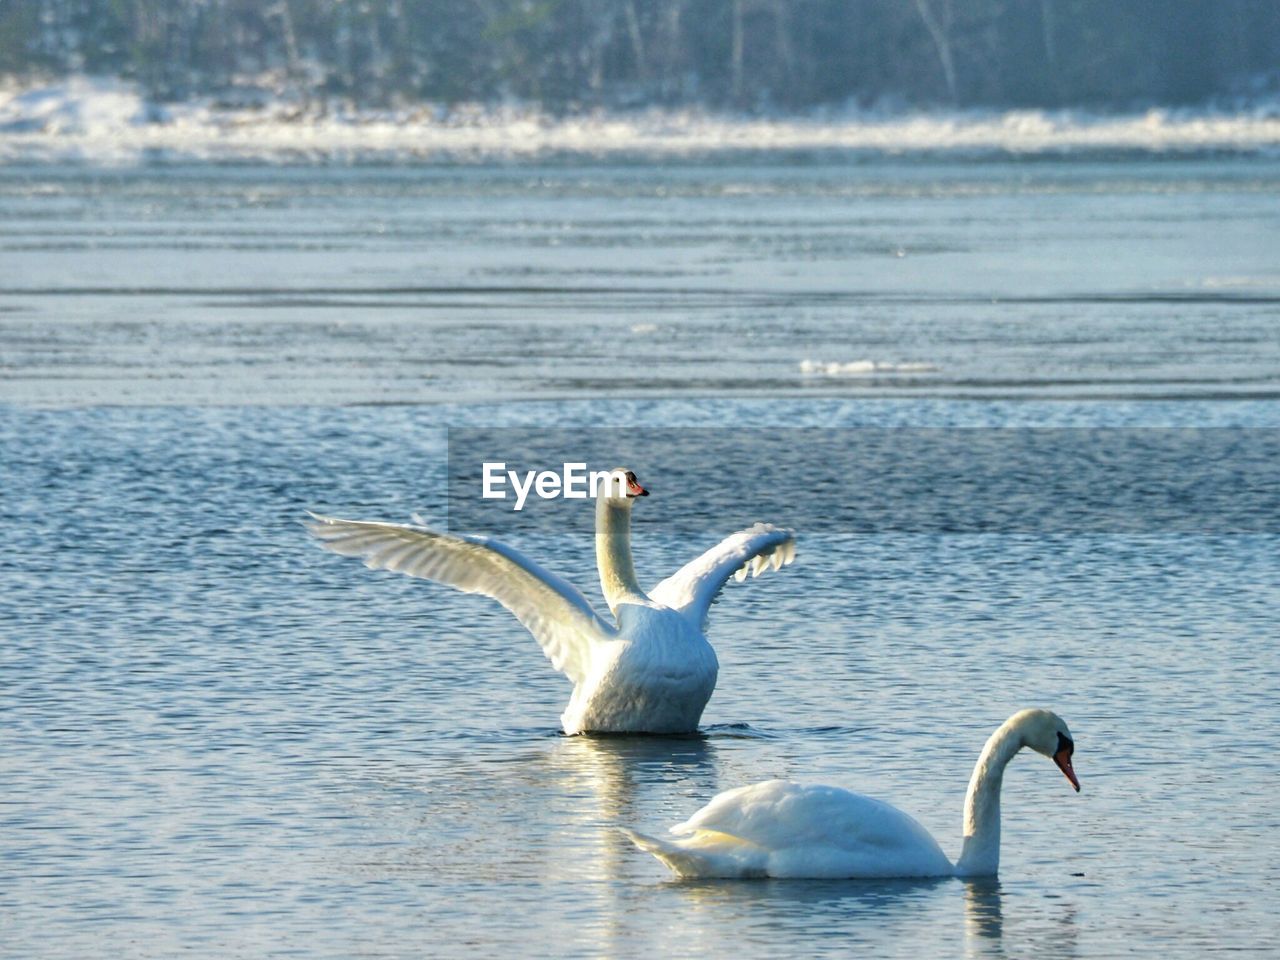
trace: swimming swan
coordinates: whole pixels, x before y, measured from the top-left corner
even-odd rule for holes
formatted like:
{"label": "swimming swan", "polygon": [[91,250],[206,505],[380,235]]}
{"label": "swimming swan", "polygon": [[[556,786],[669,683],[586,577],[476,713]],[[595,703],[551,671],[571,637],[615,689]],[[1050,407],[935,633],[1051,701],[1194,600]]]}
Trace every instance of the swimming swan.
{"label": "swimming swan", "polygon": [[964,838],[960,860],[953,866],[936,841],[915,819],[883,802],[830,786],[804,786],[779,779],[723,792],[685,822],[670,829],[679,839],[661,839],[622,830],[640,849],[652,853],[680,877],[871,878],[958,876],[994,876],[998,872],[1000,836],[1000,791],[1004,767],[1024,745],[1053,759],[1076,790],[1081,788],[1072,766],[1073,741],[1065,723],[1051,711],[1031,709],[1014,714],[990,736],[975,766],[964,804]]}
{"label": "swimming swan", "polygon": [[335,519],[314,514],[307,526],[325,548],[343,555],[361,557],[369,568],[393,570],[495,598],[534,635],[553,665],[574,683],[572,698],[561,718],[564,732],[684,733],[694,731],[717,680],[718,661],[704,634],[707,611],[727,581],[790,563],[796,553],[792,532],[761,523],[730,536],[645,594],[637,583],[630,545],[630,519],[633,500],[649,495],[630,470],[610,471],[616,482],[601,484],[596,507],[596,553],[602,591],[617,624],[602,619],[579,590],[508,546],[485,537],[444,534],[417,526]]}

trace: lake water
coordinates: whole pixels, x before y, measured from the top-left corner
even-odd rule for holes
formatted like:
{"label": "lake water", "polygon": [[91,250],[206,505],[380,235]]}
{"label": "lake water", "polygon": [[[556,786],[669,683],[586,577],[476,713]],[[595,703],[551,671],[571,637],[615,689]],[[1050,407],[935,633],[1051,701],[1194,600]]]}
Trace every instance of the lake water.
{"label": "lake water", "polygon": [[1276,398],[1280,368],[1277,316],[1280,156],[1210,159],[1032,161],[823,158],[727,163],[388,166],[52,167],[0,166],[0,400],[28,404],[308,404],[520,401],[598,396],[816,395]]}
{"label": "lake water", "polygon": [[[1280,560],[1274,522],[1220,521],[1212,496],[1118,504],[1086,525],[849,527],[847,510],[872,494],[742,452],[721,465],[736,494],[709,502],[688,537],[663,532],[697,486],[690,462],[670,454],[632,465],[653,490],[635,544],[641,580],[652,584],[719,537],[761,518],[797,527],[797,564],[725,591],[709,626],[722,668],[699,738],[564,738],[556,727],[570,689],[519,625],[495,604],[322,553],[297,523],[307,507],[355,517],[445,521],[449,439],[463,428],[528,432],[698,430],[811,444],[815,430],[831,438],[831,464],[859,462],[858,429],[885,455],[894,431],[1033,439],[1003,448],[999,473],[1025,493],[1073,479],[1031,428],[1091,429],[1136,462],[1156,428],[1215,428],[1227,469],[1266,512],[1276,481],[1256,461],[1280,429],[1280,160],[1263,156],[993,158],[800,155],[652,162],[400,165],[0,166],[0,503],[10,546],[0,560],[0,954],[13,957],[772,956],[1186,956],[1280,951],[1277,784]],[[678,882],[611,829],[619,823],[656,831],[688,816],[719,790],[776,776],[842,785],[900,805],[957,855],[963,790],[984,738],[1017,707],[1055,708],[1076,734],[1079,795],[1038,755],[1019,756],[1004,780],[1004,848],[999,882]],[[589,535],[507,518],[501,535],[598,598]],[[912,514],[978,465],[961,459],[874,492],[881,518]]]}

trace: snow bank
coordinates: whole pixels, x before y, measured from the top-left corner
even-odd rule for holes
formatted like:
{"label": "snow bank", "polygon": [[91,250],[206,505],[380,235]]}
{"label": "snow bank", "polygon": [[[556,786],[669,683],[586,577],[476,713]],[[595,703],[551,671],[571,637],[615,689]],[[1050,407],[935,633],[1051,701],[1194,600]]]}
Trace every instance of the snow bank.
{"label": "snow bank", "polygon": [[112,136],[117,131],[137,127],[148,119],[150,111],[135,87],[120,81],[74,77],[53,85],[29,89],[0,90],[0,136],[30,134],[50,137],[71,136]]}
{"label": "snow bank", "polygon": [[287,160],[311,155],[465,159],[521,159],[562,153],[601,156],[628,154],[691,155],[741,151],[1002,152],[1017,154],[1104,151],[1272,151],[1280,146],[1280,107],[1262,107],[1233,111],[1179,111],[1155,109],[1137,114],[1103,116],[1071,111],[1029,111],[896,114],[860,113],[804,118],[742,118],[692,111],[597,114],[564,118],[521,107],[422,107],[393,111],[359,111],[267,98],[259,105],[219,106],[210,99],[162,107],[147,102],[134,87],[123,81],[78,77],[40,88],[0,88],[0,160],[75,158],[127,163],[147,151],[184,159],[242,159]]}

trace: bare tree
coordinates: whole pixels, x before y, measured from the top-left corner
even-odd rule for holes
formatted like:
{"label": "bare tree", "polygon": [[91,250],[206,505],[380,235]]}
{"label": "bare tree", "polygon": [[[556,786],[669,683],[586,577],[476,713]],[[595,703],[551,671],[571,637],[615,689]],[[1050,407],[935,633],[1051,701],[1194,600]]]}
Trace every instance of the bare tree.
{"label": "bare tree", "polygon": [[644,44],[639,21],[635,7],[634,0],[625,0],[624,11],[627,23],[628,32],[636,64],[637,75],[642,80],[646,79],[648,74],[648,68]]}
{"label": "bare tree", "polygon": [[1057,39],[1053,22],[1053,0],[1041,0],[1041,35],[1044,39],[1044,64],[1048,69],[1048,75],[1055,100],[1062,100],[1062,80],[1057,69]]}
{"label": "bare tree", "polygon": [[291,83],[298,86],[304,86],[299,52],[293,18],[288,0],[279,0],[265,11],[269,17],[278,18],[286,57],[286,67],[287,75]]}
{"label": "bare tree", "polygon": [[950,100],[953,104],[958,101],[956,73],[953,58],[951,33],[954,22],[952,0],[938,0],[940,12],[936,14],[930,4],[931,0],[916,0],[916,6],[935,46],[942,69]]}
{"label": "bare tree", "polygon": [[74,71],[135,79],[155,98],[232,92],[241,79],[275,70],[299,96],[343,95],[368,105],[412,98],[452,102],[515,96],[556,108],[636,103],[637,88],[667,103],[699,101],[711,106],[748,105],[764,97],[795,107],[892,96],[915,102],[1119,106],[1145,101],[1191,104],[1238,89],[1267,90],[1280,59],[1280,0],[1216,0],[1212,3],[1160,0],[753,0],[0,0],[0,76],[37,80]]}
{"label": "bare tree", "polygon": [[731,95],[734,102],[739,102],[742,96],[744,39],[743,10],[745,0],[732,0],[731,62]]}
{"label": "bare tree", "polygon": [[774,0],[770,7],[774,17],[776,32],[776,44],[785,74],[789,77],[794,73],[795,56],[790,36],[790,28],[787,3],[783,0]]}

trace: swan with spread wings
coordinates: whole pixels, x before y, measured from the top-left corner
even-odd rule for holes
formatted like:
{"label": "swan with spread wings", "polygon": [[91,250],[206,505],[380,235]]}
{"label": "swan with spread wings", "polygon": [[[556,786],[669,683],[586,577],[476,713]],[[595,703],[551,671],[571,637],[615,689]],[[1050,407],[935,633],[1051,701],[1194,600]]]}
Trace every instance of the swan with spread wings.
{"label": "swan with spread wings", "polygon": [[535,637],[554,667],[571,679],[575,689],[561,720],[566,734],[598,732],[667,734],[694,732],[717,681],[718,661],[704,633],[708,609],[730,578],[742,579],[791,562],[796,552],[792,531],[761,523],[730,536],[645,594],[637,583],[630,543],[630,515],[635,499],[649,495],[629,469],[611,470],[614,481],[602,485],[596,499],[596,555],[602,590],[615,622],[600,616],[580,590],[512,548],[486,537],[447,534],[412,525],[336,519],[313,514],[307,526],[327,550],[363,559],[369,568],[395,571],[491,597],[508,609]]}

